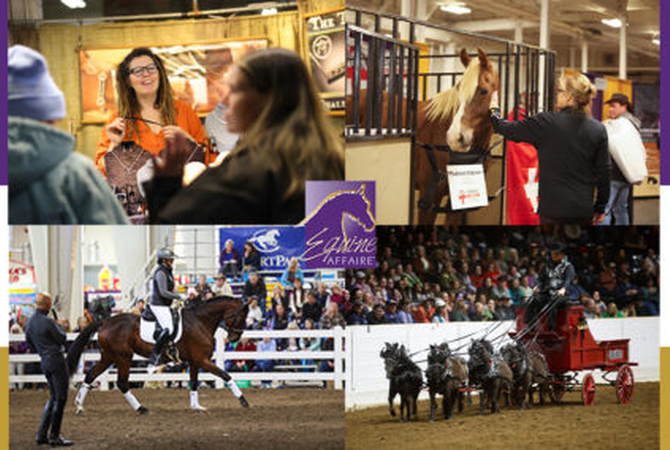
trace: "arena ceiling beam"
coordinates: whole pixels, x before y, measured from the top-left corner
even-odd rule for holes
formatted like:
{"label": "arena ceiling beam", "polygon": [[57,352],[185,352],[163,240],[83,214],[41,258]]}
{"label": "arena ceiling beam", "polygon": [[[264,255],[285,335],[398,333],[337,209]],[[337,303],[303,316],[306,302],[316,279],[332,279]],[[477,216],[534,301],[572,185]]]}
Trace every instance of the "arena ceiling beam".
{"label": "arena ceiling beam", "polygon": [[[606,31],[599,35],[588,30],[554,19],[555,15],[550,16],[550,27],[552,32],[558,33],[575,38],[579,41],[583,40],[594,41],[601,43],[607,43],[609,47],[617,43],[619,39],[619,33]],[[484,10],[495,11],[500,14],[508,16],[512,18],[507,20],[519,19],[523,21],[532,23],[539,28],[539,10],[533,12],[489,0],[470,0],[469,3]],[[628,47],[629,51],[660,59],[660,53],[651,48],[651,42],[647,42],[643,39],[629,34],[628,39]],[[593,0],[588,0],[587,5],[591,4],[595,6],[600,3],[609,4],[609,0],[601,2]],[[612,1],[607,11],[613,12],[612,4],[617,8],[619,7]],[[636,10],[640,10],[643,6],[638,6]],[[524,27],[525,28],[535,28],[533,27]]]}
{"label": "arena ceiling beam", "polygon": [[476,32],[499,31],[515,30],[519,25],[523,28],[534,28],[538,26],[537,22],[524,20],[502,19],[492,19],[488,20],[481,20],[456,22],[452,24],[453,26],[464,30]]}

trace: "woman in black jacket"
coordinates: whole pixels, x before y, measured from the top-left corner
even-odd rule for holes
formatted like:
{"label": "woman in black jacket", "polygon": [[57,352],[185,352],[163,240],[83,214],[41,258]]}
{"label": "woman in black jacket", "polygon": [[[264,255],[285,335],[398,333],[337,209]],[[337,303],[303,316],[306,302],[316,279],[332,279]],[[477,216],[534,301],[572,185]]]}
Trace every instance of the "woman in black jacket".
{"label": "woman in black jacket", "polygon": [[563,76],[557,81],[556,112],[544,112],[517,122],[510,122],[502,118],[498,107],[491,108],[491,120],[495,131],[512,141],[531,143],[537,149],[539,166],[539,212],[541,224],[599,224],[604,218],[604,211],[609,197],[610,181],[610,160],[606,130],[603,125],[589,116],[591,102],[597,90],[583,74],[572,76]]}

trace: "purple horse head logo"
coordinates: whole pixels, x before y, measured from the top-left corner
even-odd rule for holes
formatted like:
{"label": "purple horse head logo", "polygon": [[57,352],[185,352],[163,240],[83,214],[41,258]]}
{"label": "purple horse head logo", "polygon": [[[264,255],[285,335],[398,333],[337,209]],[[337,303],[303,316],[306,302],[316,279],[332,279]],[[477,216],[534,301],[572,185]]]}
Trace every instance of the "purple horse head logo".
{"label": "purple horse head logo", "polygon": [[306,251],[304,257],[306,268],[360,268],[375,267],[375,256],[376,244],[374,206],[374,182],[308,182],[308,196],[312,184],[318,184],[317,189],[320,200],[305,222]]}

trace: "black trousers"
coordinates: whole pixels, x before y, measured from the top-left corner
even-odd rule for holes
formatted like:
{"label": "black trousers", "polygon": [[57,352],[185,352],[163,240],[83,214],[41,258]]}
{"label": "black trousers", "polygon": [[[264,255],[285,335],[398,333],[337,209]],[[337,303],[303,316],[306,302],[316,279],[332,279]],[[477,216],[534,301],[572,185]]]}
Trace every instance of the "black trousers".
{"label": "black trousers", "polygon": [[43,372],[47,378],[50,397],[45,406],[37,434],[37,439],[43,439],[49,437],[54,439],[59,437],[64,410],[68,394],[69,375],[65,360],[62,355],[55,355],[43,359],[41,365]]}

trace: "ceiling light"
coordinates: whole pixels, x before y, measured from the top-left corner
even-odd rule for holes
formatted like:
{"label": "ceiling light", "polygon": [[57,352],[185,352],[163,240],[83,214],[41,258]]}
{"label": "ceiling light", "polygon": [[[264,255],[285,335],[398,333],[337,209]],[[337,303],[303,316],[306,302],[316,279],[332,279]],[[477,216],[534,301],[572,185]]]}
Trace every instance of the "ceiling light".
{"label": "ceiling light", "polygon": [[72,9],[82,8],[86,8],[86,4],[84,0],[61,0],[61,3]]}
{"label": "ceiling light", "polygon": [[471,9],[462,3],[453,3],[449,4],[443,4],[439,6],[441,10],[452,14],[461,15],[467,14],[471,13]]}
{"label": "ceiling light", "polygon": [[262,10],[261,15],[273,15],[278,13],[278,12],[277,8],[273,8],[275,7],[271,8],[266,8]]}
{"label": "ceiling light", "polygon": [[614,19],[602,19],[602,23],[611,27],[616,28],[620,28],[622,25],[622,23],[620,19],[616,18]]}

